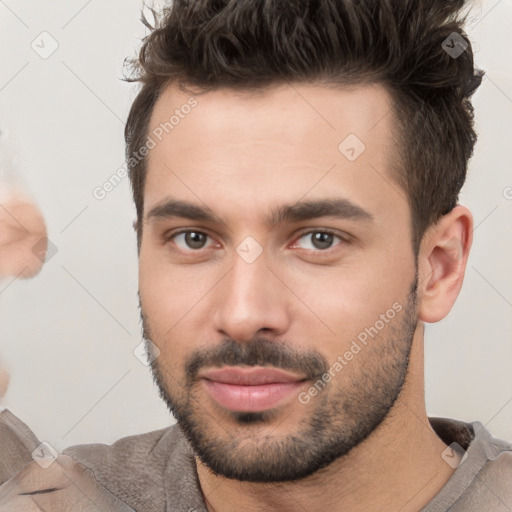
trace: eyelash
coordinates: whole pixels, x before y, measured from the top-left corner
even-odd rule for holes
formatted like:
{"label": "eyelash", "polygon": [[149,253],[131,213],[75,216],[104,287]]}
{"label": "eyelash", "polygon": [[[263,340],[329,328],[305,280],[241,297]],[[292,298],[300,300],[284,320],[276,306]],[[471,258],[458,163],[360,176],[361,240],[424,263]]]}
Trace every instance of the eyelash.
{"label": "eyelash", "polygon": [[[326,229],[316,229],[302,232],[298,234],[294,240],[299,240],[305,236],[317,233],[327,234],[332,235],[341,241],[337,244],[324,250],[320,249],[316,250],[308,249],[304,249],[305,251],[314,253],[320,255],[328,255],[340,245],[350,243],[349,237],[340,235],[340,234],[329,229],[325,228]],[[171,241],[179,235],[190,233],[198,233],[206,236],[211,239],[213,238],[209,234],[199,230],[193,229],[186,229],[170,234],[165,237],[166,241]],[[195,249],[191,249],[185,250],[178,247],[178,251],[184,254],[198,253],[205,248]]]}

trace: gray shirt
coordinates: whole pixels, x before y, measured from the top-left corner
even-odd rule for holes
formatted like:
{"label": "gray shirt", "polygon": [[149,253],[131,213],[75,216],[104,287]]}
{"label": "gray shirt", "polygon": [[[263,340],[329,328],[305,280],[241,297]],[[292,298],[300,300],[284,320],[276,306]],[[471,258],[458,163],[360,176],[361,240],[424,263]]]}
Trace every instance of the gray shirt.
{"label": "gray shirt", "polygon": [[[111,445],[99,444],[88,444],[69,447],[62,452],[92,471],[99,487],[113,500],[112,510],[134,510],[138,512],[207,512],[198,481],[193,451],[178,425],[146,433],[122,438]],[[428,418],[437,435],[447,444],[465,451],[464,457],[444,487],[420,512],[512,512],[512,444],[493,438],[479,421],[468,423],[446,418]],[[32,460],[32,452],[40,445],[39,441],[29,428],[8,409],[0,411],[0,511],[2,511],[2,498],[9,490],[14,493],[13,479]],[[51,498],[51,493],[43,484],[39,484],[41,488],[45,487],[46,499]],[[449,453],[446,460],[450,463]]]}

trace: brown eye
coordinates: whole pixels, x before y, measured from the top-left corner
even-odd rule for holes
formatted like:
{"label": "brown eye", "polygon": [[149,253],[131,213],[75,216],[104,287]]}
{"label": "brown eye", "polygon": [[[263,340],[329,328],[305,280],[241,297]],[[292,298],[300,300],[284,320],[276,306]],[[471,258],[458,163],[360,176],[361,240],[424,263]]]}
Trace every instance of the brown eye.
{"label": "brown eye", "polygon": [[196,250],[204,248],[206,244],[209,237],[207,234],[197,231],[189,230],[190,231],[185,231],[176,234],[171,237],[179,248],[185,250],[189,250],[191,249]]}
{"label": "brown eye", "polygon": [[317,232],[313,234],[311,241],[314,246],[319,249],[326,249],[330,248],[333,242],[334,237],[335,236],[329,233]]}
{"label": "brown eye", "polygon": [[304,249],[310,250],[325,251],[329,249],[338,244],[334,243],[336,239],[341,242],[344,240],[339,236],[335,235],[335,234],[328,231],[311,231],[300,236],[299,241],[304,240],[307,242],[305,243],[296,242],[298,246]]}

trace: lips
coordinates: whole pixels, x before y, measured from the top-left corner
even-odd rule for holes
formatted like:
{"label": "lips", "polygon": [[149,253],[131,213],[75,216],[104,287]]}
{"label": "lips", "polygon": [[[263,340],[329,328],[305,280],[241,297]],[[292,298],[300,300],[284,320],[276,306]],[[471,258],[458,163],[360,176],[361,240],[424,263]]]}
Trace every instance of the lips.
{"label": "lips", "polygon": [[263,411],[281,405],[302,387],[307,379],[302,375],[296,374],[273,368],[255,367],[251,368],[229,367],[214,368],[203,371],[198,375],[204,383],[205,390],[216,403],[225,409],[242,412],[254,412]]}
{"label": "lips", "polygon": [[214,381],[229,384],[246,385],[260,385],[272,383],[284,383],[295,382],[305,380],[304,376],[283,371],[279,369],[260,367],[247,368],[231,367],[227,368],[216,368],[207,370],[199,373],[199,377]]}

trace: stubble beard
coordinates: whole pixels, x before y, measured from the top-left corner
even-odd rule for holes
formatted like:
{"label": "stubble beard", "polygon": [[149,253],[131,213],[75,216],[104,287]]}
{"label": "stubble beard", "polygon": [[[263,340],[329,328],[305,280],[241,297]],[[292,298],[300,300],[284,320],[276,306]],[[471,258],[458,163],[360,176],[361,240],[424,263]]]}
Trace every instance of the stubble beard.
{"label": "stubble beard", "polygon": [[[200,367],[244,364],[276,367],[304,373],[314,381],[325,373],[332,366],[321,353],[315,350],[306,353],[293,351],[290,344],[281,344],[265,338],[258,338],[242,345],[230,339],[207,351],[195,352],[185,362],[185,384],[181,384],[155,359],[151,365],[153,377],[162,398],[198,457],[214,473],[231,479],[254,482],[283,482],[301,479],[313,474],[349,452],[368,437],[382,423],[397,400],[406,380],[413,338],[417,323],[416,302],[417,276],[401,315],[396,317],[363,350],[343,371],[350,372],[350,379],[342,389],[335,389],[336,377],[308,404],[308,415],[298,422],[294,431],[280,436],[272,436],[266,427],[281,423],[286,418],[281,410],[275,409],[259,412],[225,412],[230,417],[219,418],[219,425],[211,425],[216,421],[200,402],[198,394],[200,386],[196,375]],[[144,340],[151,340],[151,327],[141,308]],[[306,407],[297,401],[297,407]]]}

